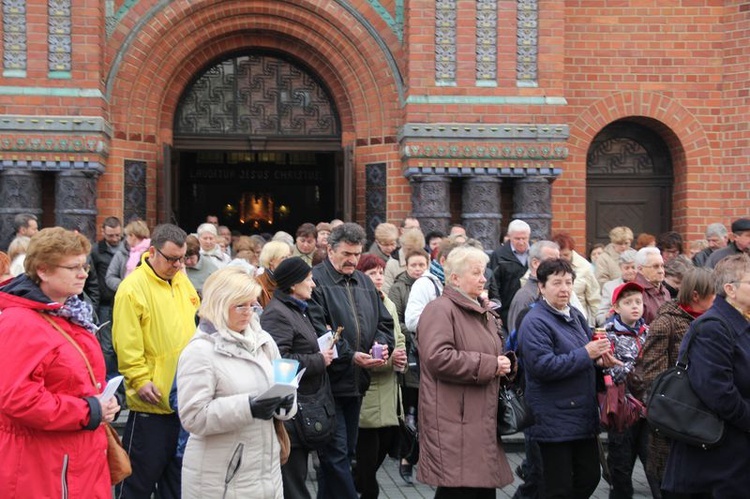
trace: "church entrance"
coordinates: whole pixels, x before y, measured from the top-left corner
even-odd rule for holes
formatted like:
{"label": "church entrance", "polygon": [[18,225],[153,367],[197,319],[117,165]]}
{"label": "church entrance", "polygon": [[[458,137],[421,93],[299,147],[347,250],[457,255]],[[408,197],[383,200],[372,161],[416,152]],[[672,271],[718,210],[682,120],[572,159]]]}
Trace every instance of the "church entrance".
{"label": "church entrance", "polygon": [[212,65],[200,74],[183,93],[175,118],[173,147],[168,153],[171,165],[169,174],[172,187],[170,203],[176,219],[181,226],[188,228],[197,227],[209,213],[217,215],[221,224],[248,234],[284,230],[292,234],[304,222],[315,223],[345,216],[350,207],[346,204],[352,188],[341,143],[340,125],[334,102],[326,88],[301,62],[285,58],[284,54],[251,52],[233,56]]}

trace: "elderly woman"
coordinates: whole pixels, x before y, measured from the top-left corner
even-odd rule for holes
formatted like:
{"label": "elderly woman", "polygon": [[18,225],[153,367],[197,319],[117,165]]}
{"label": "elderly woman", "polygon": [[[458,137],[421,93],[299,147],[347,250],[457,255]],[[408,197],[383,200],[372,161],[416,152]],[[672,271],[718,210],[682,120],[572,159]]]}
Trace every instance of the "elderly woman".
{"label": "elderly woman", "polygon": [[398,246],[399,230],[395,225],[388,223],[381,223],[375,228],[374,235],[374,241],[370,247],[368,253],[377,256],[383,261],[383,266],[391,258],[391,254],[395,251]]}
{"label": "elderly woman", "polygon": [[623,226],[618,226],[610,230],[609,235],[610,242],[596,261],[596,268],[595,273],[597,280],[602,287],[606,282],[620,277],[620,271],[618,263],[618,258],[621,253],[630,248],[633,241],[633,233],[630,228]]}
{"label": "elderly woman", "polygon": [[437,487],[435,498],[495,498],[497,489],[513,482],[512,474],[497,434],[498,395],[501,379],[512,371],[511,360],[503,352],[503,343],[497,313],[480,305],[479,298],[483,293],[486,280],[484,273],[489,258],[483,251],[472,247],[459,247],[450,252],[444,263],[445,283],[443,294],[425,306],[417,327],[420,358],[420,398],[419,403],[420,459],[417,476],[421,482]]}
{"label": "elderly woman", "polygon": [[200,251],[200,243],[197,237],[193,235],[188,235],[186,239],[185,271],[190,281],[200,296],[202,293],[202,288],[207,278],[218,269],[215,263],[210,259],[201,256]]}
{"label": "elderly woman", "polygon": [[[676,301],[667,301],[659,310],[657,316],[650,325],[649,332],[641,352],[641,360],[637,370],[647,391],[658,375],[675,365],[682,340],[689,326],[694,319],[702,315],[713,303],[715,296],[714,278],[710,269],[700,268],[692,268],[684,274]],[[651,432],[648,449],[648,459],[646,465],[646,472],[649,482],[661,484],[664,473],[664,468],[669,451],[670,441],[655,432]]]}
{"label": "elderly woman", "polygon": [[257,276],[257,280],[261,287],[261,291],[258,300],[260,306],[265,308],[272,299],[276,287],[276,283],[274,277],[274,271],[280,263],[292,255],[292,250],[290,245],[281,241],[270,241],[264,245],[259,258],[259,262],[263,272]]}
{"label": "elderly woman", "polygon": [[399,428],[398,413],[404,410],[400,408],[401,400],[398,381],[395,370],[401,371],[405,370],[407,359],[405,348],[405,339],[400,327],[396,308],[393,302],[382,293],[384,262],[375,254],[365,254],[359,260],[356,268],[370,278],[394,321],[395,349],[385,365],[372,369],[370,386],[364,396],[361,408],[356,453],[355,483],[362,499],[376,499],[379,494],[379,486],[375,475],[389,453],[398,449],[399,439]]}
{"label": "elderly woman", "polygon": [[[105,363],[95,334],[91,307],[76,297],[82,292],[88,273],[87,257],[91,244],[82,234],[55,227],[41,230],[31,239],[25,259],[25,272],[0,287],[0,440],[0,498],[41,497],[77,497],[112,498],[112,492],[106,454],[107,438],[101,422],[111,422],[120,407],[114,397],[103,401],[101,392],[105,384]],[[94,385],[90,368],[96,381]]]}
{"label": "elderly woman", "polygon": [[[327,391],[328,398],[333,402],[326,368],[332,361],[334,352],[332,347],[321,351],[317,339],[317,335],[307,313],[312,292],[315,287],[310,266],[298,256],[282,260],[275,269],[274,276],[277,287],[271,300],[265,308],[261,317],[261,326],[274,338],[282,357],[297,360],[306,371],[300,383],[298,393],[308,395],[318,394],[323,390]],[[313,449],[306,447],[304,442],[298,436],[294,425],[290,421],[285,424],[290,435],[291,449],[288,461],[281,468],[284,488],[284,497],[290,499],[310,497],[306,484],[308,460],[308,455]]]}
{"label": "elderly woman", "polygon": [[183,426],[190,433],[182,468],[182,498],[248,497],[281,499],[283,487],[280,466],[280,444],[276,436],[272,419],[290,419],[296,412],[295,396],[259,399],[273,382],[273,360],[280,358],[279,351],[271,336],[262,330],[252,306],[261,290],[252,276],[239,267],[231,266],[217,271],[206,280],[203,290],[203,300],[199,313],[201,320],[195,335],[180,356],[176,377],[180,419]]}
{"label": "elderly woman", "polygon": [[596,394],[596,366],[610,367],[619,363],[610,354],[610,342],[606,339],[593,340],[584,315],[569,304],[575,277],[571,264],[563,259],[550,259],[542,262],[537,269],[538,284],[542,300],[528,312],[519,329],[519,352],[525,367],[526,399],[535,419],[535,424],[526,430],[526,434],[538,443],[541,454],[546,497],[590,497],[597,486],[600,476],[598,449],[596,436],[600,430]]}
{"label": "elderly woman", "polygon": [[198,228],[196,232],[200,243],[201,248],[200,252],[202,256],[212,259],[212,261],[217,267],[222,268],[230,262],[231,258],[227,253],[223,251],[217,241],[218,232],[216,226],[211,223],[202,223]]}
{"label": "elderly woman", "polygon": [[691,324],[680,348],[680,354],[689,346],[686,362],[689,367],[687,374],[689,382],[695,393],[709,409],[725,422],[725,436],[718,446],[708,450],[673,441],[666,465],[662,488],[669,493],[691,494],[685,497],[741,498],[747,496],[750,485],[750,397],[750,255],[740,254],[725,258],[714,268],[716,297],[711,307]]}
{"label": "elderly woman", "polygon": [[316,226],[311,223],[304,223],[298,227],[295,236],[293,251],[293,255],[301,257],[308,265],[312,266],[312,259],[315,253],[317,246],[317,231]]}

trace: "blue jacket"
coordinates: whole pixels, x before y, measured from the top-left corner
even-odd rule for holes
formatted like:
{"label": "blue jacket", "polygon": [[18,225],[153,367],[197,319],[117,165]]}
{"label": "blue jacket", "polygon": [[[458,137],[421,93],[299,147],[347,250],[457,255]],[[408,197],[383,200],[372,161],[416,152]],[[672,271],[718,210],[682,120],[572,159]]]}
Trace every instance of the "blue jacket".
{"label": "blue jacket", "polygon": [[[680,351],[681,357],[688,340],[694,336],[688,352],[688,378],[693,389],[706,405],[725,421],[725,436],[720,445],[710,450],[705,450],[677,442],[673,442],[665,472],[663,488],[670,491],[695,493],[706,492],[717,498],[746,498],[750,489],[750,396],[750,323],[721,296],[717,296],[712,307],[692,323],[684,338]],[[725,327],[717,318],[723,320]]]}
{"label": "blue jacket", "polygon": [[535,418],[535,424],[526,430],[526,434],[533,439],[545,442],[564,442],[594,437],[598,431],[598,419],[596,395],[596,368],[584,347],[591,339],[591,334],[584,316],[576,308],[570,307],[571,316],[567,317],[543,301],[530,310],[522,322],[518,332],[520,354],[524,361],[526,382],[526,400]]}

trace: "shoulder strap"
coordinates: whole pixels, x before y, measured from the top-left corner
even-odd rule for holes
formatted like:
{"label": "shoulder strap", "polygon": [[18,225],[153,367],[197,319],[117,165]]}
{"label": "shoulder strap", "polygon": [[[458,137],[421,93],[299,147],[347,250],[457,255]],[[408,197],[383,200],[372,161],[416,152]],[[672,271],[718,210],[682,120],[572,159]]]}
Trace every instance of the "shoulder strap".
{"label": "shoulder strap", "polygon": [[441,291],[438,285],[438,279],[430,276],[427,276],[428,278],[432,283],[434,287],[436,293],[436,297],[440,297],[441,295]]}
{"label": "shoulder strap", "polygon": [[72,346],[76,349],[83,359],[86,365],[92,382],[95,387],[99,388],[101,386],[97,382],[94,375],[93,370],[90,363],[88,359],[76,341],[66,332],[52,319],[46,314],[39,312],[42,317],[48,322],[69,341]]}

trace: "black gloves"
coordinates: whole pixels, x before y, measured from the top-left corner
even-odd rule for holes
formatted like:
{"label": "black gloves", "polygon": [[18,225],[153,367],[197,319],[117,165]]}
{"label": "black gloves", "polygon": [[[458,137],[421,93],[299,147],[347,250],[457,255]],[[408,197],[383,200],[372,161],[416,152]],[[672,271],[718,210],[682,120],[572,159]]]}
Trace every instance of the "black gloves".
{"label": "black gloves", "polygon": [[288,413],[291,409],[293,407],[295,398],[294,395],[290,395],[283,398],[279,397],[270,398],[261,400],[256,398],[252,398],[249,400],[252,414],[255,419],[260,419],[267,420],[272,419],[275,413],[280,409],[284,409]]}

